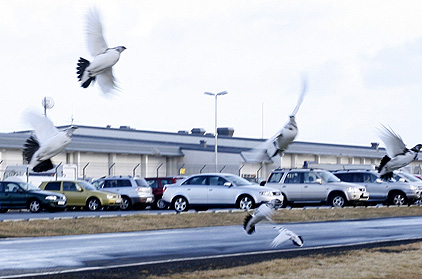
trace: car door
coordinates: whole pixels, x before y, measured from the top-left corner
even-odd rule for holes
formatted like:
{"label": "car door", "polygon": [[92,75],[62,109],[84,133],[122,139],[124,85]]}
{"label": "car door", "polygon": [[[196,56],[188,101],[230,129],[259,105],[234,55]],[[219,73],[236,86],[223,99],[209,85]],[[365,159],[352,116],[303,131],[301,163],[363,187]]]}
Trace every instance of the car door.
{"label": "car door", "polygon": [[303,172],[299,172],[294,171],[287,173],[287,174],[284,179],[283,183],[281,187],[281,191],[286,195],[287,200],[292,202],[297,201],[301,201],[301,198],[304,178],[303,176]]}
{"label": "car door", "polygon": [[307,172],[304,172],[303,175],[304,177],[302,191],[301,196],[301,200],[306,201],[323,201],[326,199],[327,195],[327,189],[326,185],[317,182],[317,179],[319,179],[319,177],[315,172],[311,171]]}
{"label": "car door", "polygon": [[4,184],[5,190],[5,196],[8,204],[12,207],[25,207],[26,205],[27,199],[27,195],[26,191],[21,188],[17,183],[13,182],[7,182]]}
{"label": "car door", "polygon": [[9,205],[9,201],[6,196],[5,193],[5,182],[0,182],[0,209],[2,209],[2,207],[7,208]]}
{"label": "car door", "polygon": [[236,185],[229,186],[223,184],[230,182],[224,178],[220,176],[208,176],[208,204],[217,205],[224,205],[235,204],[235,190]]}
{"label": "car door", "polygon": [[375,175],[371,173],[361,173],[359,177],[359,180],[360,178],[362,184],[366,187],[368,192],[369,192],[370,200],[382,200],[387,199],[387,195],[388,187],[389,183],[391,184],[391,182],[385,182],[380,179]]}
{"label": "car door", "polygon": [[82,187],[77,184],[73,182],[63,182],[62,185],[62,193],[66,196],[68,201],[67,200],[68,205],[77,206],[85,206],[86,204],[86,194]]}
{"label": "car door", "polygon": [[208,176],[202,175],[200,176],[196,176],[192,177],[181,184],[179,192],[184,195],[189,199],[189,203],[194,204],[199,204],[206,205],[208,202]]}

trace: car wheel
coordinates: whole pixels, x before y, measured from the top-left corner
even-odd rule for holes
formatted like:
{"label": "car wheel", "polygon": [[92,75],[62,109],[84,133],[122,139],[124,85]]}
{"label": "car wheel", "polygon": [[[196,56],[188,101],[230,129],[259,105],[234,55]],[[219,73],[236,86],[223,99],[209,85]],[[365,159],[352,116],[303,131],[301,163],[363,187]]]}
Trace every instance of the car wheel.
{"label": "car wheel", "polygon": [[331,206],[336,207],[344,207],[346,203],[346,200],[343,194],[335,193],[330,197],[330,201],[329,202]]}
{"label": "car wheel", "polygon": [[253,198],[247,195],[245,195],[240,197],[237,204],[239,209],[244,210],[249,210],[253,208],[254,206],[254,202]]}
{"label": "car wheel", "polygon": [[186,211],[189,209],[189,205],[187,199],[183,197],[179,196],[180,197],[176,197],[173,201],[173,207],[177,212],[181,212]]}
{"label": "car wheel", "polygon": [[167,205],[166,204],[162,199],[163,198],[159,198],[156,202],[156,208],[159,209],[166,209]]}
{"label": "car wheel", "polygon": [[285,194],[282,193],[283,200],[281,206],[279,207],[284,208],[286,208],[289,202],[288,201],[285,195]]}
{"label": "car wheel", "polygon": [[389,203],[391,205],[405,205],[407,202],[406,196],[401,192],[394,192],[390,194]]}
{"label": "car wheel", "polygon": [[97,211],[101,208],[101,204],[99,200],[96,198],[90,198],[87,203],[87,208],[91,211]]}
{"label": "car wheel", "polygon": [[30,201],[28,207],[31,213],[37,213],[41,211],[41,205],[39,201],[34,199]]}
{"label": "car wheel", "polygon": [[122,196],[122,202],[120,206],[120,209],[123,210],[130,210],[132,206],[131,203],[131,201],[129,197],[124,196],[123,198]]}

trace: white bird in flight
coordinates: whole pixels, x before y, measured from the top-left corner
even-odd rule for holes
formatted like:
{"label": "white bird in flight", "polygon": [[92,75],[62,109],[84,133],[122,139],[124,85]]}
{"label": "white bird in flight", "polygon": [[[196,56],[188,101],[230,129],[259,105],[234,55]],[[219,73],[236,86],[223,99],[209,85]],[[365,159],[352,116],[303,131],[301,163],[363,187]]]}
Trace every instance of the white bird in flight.
{"label": "white bird in flight", "polygon": [[273,227],[278,230],[279,233],[277,237],[272,241],[271,246],[273,248],[277,247],[279,245],[284,242],[288,240],[291,240],[293,243],[294,244],[300,247],[302,247],[304,243],[302,237],[297,235],[297,234],[292,231],[280,226],[276,226],[278,227]]}
{"label": "white bird in flight", "polygon": [[246,162],[262,162],[272,158],[278,154],[282,156],[284,152],[287,148],[293,141],[297,135],[298,131],[297,124],[295,120],[295,117],[299,109],[304,97],[305,93],[307,89],[307,83],[305,78],[303,82],[303,87],[297,104],[291,115],[289,116],[290,120],[284,127],[273,136],[258,146],[248,151],[240,153]]}
{"label": "white bird in flight", "polygon": [[[277,200],[279,199],[275,199],[259,206],[252,215],[248,214],[244,221],[244,229],[247,234],[253,234],[255,231],[255,225],[259,222],[266,219],[273,223],[271,218],[274,214],[275,210],[281,206],[283,201]],[[277,226],[276,228],[279,232],[276,238],[272,241],[271,246],[273,248],[277,246],[283,242],[287,240],[291,240],[295,245],[302,247],[304,243],[302,237],[287,229],[283,227]]]}
{"label": "white bird in flight", "polygon": [[283,201],[277,200],[279,199],[275,199],[267,203],[262,204],[256,209],[252,215],[249,214],[245,217],[244,222],[244,228],[247,234],[251,234],[255,232],[255,225],[259,222],[265,219],[270,220],[268,221],[273,222],[271,218],[274,214],[276,208],[281,206],[281,205]]}
{"label": "white bird in flight", "polygon": [[29,121],[33,128],[35,133],[35,137],[31,135],[24,145],[23,153],[24,159],[29,163],[29,168],[35,172],[41,172],[49,170],[54,167],[52,163],[51,158],[60,153],[71,141],[72,136],[77,127],[72,126],[62,131],[58,130],[48,118],[33,112],[28,112],[27,115]]}
{"label": "white bird in flight", "polygon": [[418,153],[422,147],[422,144],[418,144],[409,150],[404,143],[401,137],[392,130],[382,125],[382,129],[379,129],[380,135],[381,140],[384,142],[386,149],[388,155],[385,155],[382,159],[378,168],[378,171],[382,179],[388,179],[392,177],[393,171],[403,167],[409,164],[417,158]]}
{"label": "white bird in flight", "polygon": [[116,88],[115,77],[113,76],[112,67],[118,62],[120,55],[126,48],[123,46],[119,46],[109,49],[103,36],[102,24],[101,23],[98,11],[94,8],[87,13],[86,34],[88,49],[93,58],[91,62],[81,57],[78,62],[77,72],[81,87],[86,88],[96,80],[98,83],[103,93],[109,93],[111,90]]}

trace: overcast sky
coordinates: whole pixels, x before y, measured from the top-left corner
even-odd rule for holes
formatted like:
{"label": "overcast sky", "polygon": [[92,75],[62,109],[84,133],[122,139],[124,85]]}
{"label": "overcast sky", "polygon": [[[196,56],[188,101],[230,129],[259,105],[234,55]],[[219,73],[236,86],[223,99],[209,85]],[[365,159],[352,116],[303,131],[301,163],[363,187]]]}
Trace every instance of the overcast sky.
{"label": "overcast sky", "polygon": [[[203,128],[208,132],[214,132],[214,98],[203,93],[227,90],[229,94],[218,98],[218,127],[234,127],[234,137],[269,138],[286,123],[296,104],[302,85],[302,75],[308,77],[308,91],[296,117],[299,128],[298,141],[362,145],[380,141],[376,129],[381,123],[392,127],[410,147],[422,142],[421,116],[422,84],[422,1],[269,1],[227,0],[197,1],[157,0],[77,1],[1,0],[0,5],[0,29],[1,87],[0,132],[11,132],[31,128],[22,118],[22,112],[29,107],[35,107],[42,113],[41,103],[44,96],[52,96],[56,105],[47,113],[57,126],[70,124],[83,125],[119,127],[124,124],[136,129],[170,132]],[[84,27],[87,10],[95,5],[101,14],[105,39],[110,47],[121,45],[127,47],[113,70],[120,84],[121,92],[111,97],[104,97],[96,84],[84,90],[77,81],[76,64],[79,56],[91,60],[85,41]]]}

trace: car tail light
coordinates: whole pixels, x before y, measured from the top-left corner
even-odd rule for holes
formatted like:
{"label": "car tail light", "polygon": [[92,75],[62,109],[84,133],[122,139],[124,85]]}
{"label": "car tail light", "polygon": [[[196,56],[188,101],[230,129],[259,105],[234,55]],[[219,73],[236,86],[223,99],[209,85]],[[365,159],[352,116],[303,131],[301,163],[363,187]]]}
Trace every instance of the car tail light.
{"label": "car tail light", "polygon": [[166,191],[167,187],[168,186],[164,186],[163,189],[163,193]]}

